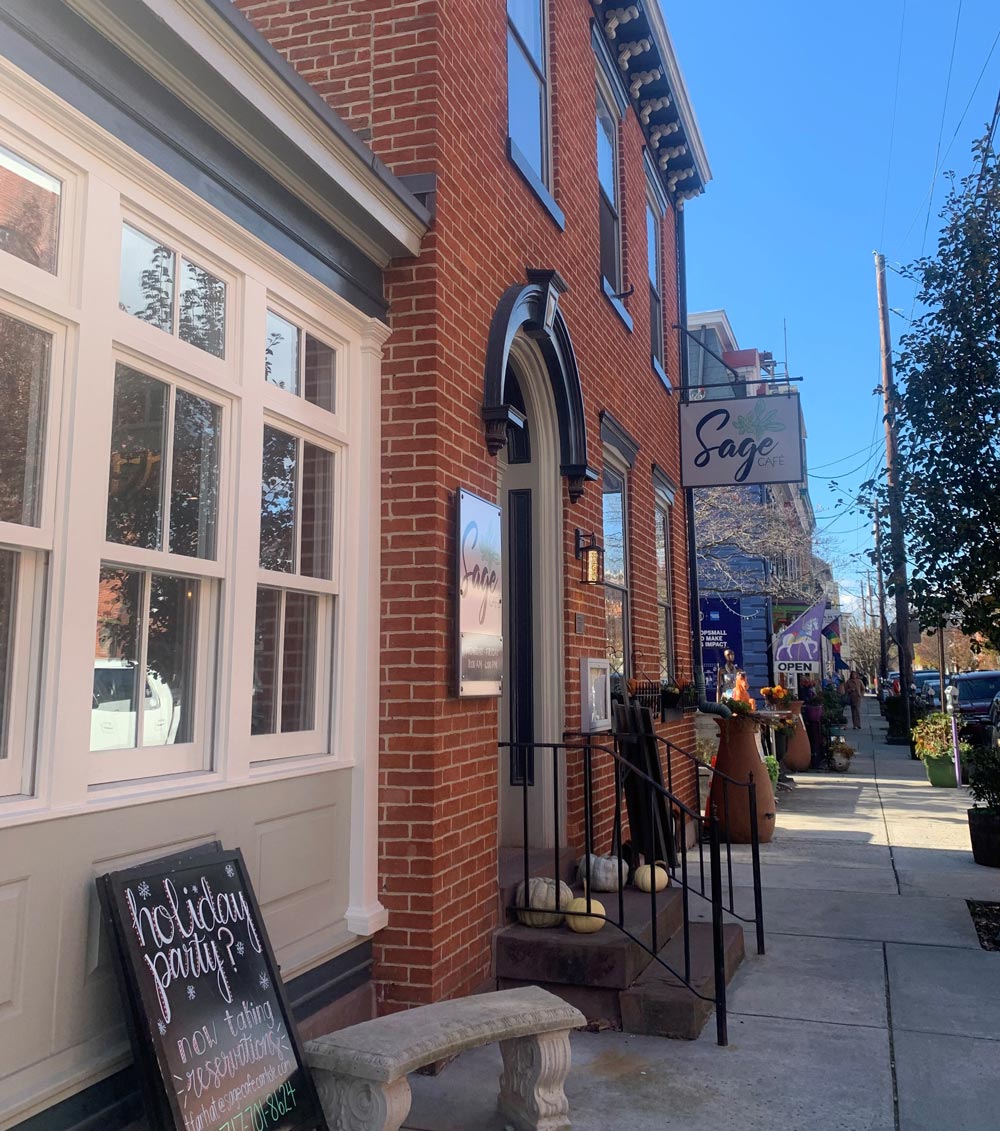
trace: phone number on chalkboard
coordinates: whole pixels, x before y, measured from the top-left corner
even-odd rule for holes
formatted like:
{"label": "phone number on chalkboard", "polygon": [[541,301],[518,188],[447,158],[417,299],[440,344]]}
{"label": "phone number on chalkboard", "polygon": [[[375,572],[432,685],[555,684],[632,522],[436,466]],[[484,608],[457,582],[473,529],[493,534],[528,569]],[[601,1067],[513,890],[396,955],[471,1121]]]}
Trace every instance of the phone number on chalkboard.
{"label": "phone number on chalkboard", "polygon": [[262,1101],[251,1104],[219,1126],[217,1131],[266,1131],[295,1108],[295,1091],[290,1081],[286,1081],[281,1087]]}

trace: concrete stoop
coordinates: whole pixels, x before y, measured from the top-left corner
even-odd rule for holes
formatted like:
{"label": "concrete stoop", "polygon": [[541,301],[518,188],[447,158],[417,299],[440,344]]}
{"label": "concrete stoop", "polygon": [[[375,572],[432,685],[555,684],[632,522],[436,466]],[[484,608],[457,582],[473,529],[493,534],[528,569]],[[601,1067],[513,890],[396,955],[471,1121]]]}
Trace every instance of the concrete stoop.
{"label": "concrete stoop", "polygon": [[[594,934],[577,934],[566,927],[538,929],[517,924],[500,929],[495,936],[495,971],[498,990],[538,984],[581,1010],[590,1023],[635,1033],[694,1039],[711,1014],[714,1002],[702,1000],[651,956],[650,952],[611,923]],[[667,939],[658,953],[672,969],[684,973],[681,891],[671,887],[656,896],[656,945]],[[714,993],[711,924],[698,922],[690,925],[691,979],[699,993],[711,998]],[[624,894],[625,927],[647,947],[654,946],[650,897],[627,888]],[[743,930],[737,925],[727,925],[724,930],[727,983],[743,960]],[[608,913],[615,913],[617,897],[602,893]]]}
{"label": "concrete stoop", "polygon": [[[622,1029],[629,1033],[693,1040],[698,1037],[713,1012],[715,987],[711,930],[710,923],[693,923],[690,929],[691,983],[701,996],[697,996],[676,976],[658,962],[651,962],[633,985],[619,995]],[[723,932],[726,984],[731,981],[744,958],[744,933],[740,924],[724,924]],[[660,952],[660,956],[672,969],[683,972],[683,938],[677,935]]]}

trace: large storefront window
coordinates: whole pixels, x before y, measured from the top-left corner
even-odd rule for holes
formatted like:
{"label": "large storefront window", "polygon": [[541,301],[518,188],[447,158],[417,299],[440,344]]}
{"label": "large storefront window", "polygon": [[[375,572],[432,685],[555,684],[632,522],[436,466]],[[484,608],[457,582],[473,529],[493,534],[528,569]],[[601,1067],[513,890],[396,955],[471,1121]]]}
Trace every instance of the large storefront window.
{"label": "large storefront window", "polygon": [[674,643],[673,605],[671,575],[670,506],[658,500],[655,510],[655,542],[656,562],[659,677],[661,681],[666,681],[676,676]]}
{"label": "large storefront window", "polygon": [[613,694],[621,694],[631,671],[629,635],[629,606],[626,517],[625,475],[605,465],[603,480],[603,535],[605,554],[605,584],[607,653],[611,673]]}

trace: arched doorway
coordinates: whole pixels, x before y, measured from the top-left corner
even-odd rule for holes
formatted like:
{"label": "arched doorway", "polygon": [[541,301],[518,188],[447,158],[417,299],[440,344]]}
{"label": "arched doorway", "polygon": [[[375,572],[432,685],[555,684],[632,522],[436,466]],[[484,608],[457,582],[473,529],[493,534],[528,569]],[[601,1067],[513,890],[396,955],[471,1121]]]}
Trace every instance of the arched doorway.
{"label": "arched doorway", "polygon": [[[529,743],[558,743],[564,731],[564,652],[563,643],[562,502],[557,414],[543,357],[533,341],[521,333],[512,340],[505,378],[506,399],[525,419],[522,427],[509,429],[507,445],[498,455],[498,495],[503,517],[504,692],[499,702],[500,742]],[[524,844],[524,801],[527,794],[528,842],[531,847],[552,847],[555,842],[555,809],[560,808],[559,828],[564,829],[564,778],[548,751],[500,747],[499,770],[500,847],[518,846]]]}

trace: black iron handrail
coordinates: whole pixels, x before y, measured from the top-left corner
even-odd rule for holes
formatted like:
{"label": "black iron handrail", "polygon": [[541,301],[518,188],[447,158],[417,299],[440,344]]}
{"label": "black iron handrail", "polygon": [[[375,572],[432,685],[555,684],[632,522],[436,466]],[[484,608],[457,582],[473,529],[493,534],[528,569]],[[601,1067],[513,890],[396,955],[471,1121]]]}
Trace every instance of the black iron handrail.
{"label": "black iron handrail", "polygon": [[[729,853],[729,907],[723,902],[720,821],[714,806],[709,814],[698,813],[667,788],[622,755],[621,744],[647,736],[616,734],[609,746],[587,734],[563,743],[502,742],[500,748],[528,752],[550,751],[553,762],[553,780],[558,781],[560,755],[568,751],[582,752],[584,763],[584,857],[586,911],[569,913],[599,918],[614,925],[698,997],[715,1005],[718,1044],[727,1045],[727,1014],[723,917],[727,914],[747,922],[734,911],[731,857]],[[595,752],[612,758],[614,767],[613,842],[621,856],[622,834],[622,789],[626,774],[643,783],[650,828],[660,824],[657,812],[657,799],[666,803],[669,811],[697,825],[702,834],[697,839],[699,886],[694,885],[689,867],[687,835],[679,836],[678,861],[669,870],[681,890],[684,967],[682,973],[661,957],[658,934],[657,895],[655,882],[651,883],[651,944],[635,936],[624,924],[624,885],[619,882],[617,916],[592,914],[591,863],[594,821],[593,758]],[[693,984],[691,969],[689,898],[692,894],[712,904],[714,997],[703,994]],[[553,790],[555,910],[563,915],[559,885],[561,844],[559,790]],[[522,783],[522,799],[524,904],[528,904],[530,826],[527,782]],[[759,889],[759,866],[755,794],[752,783],[743,783],[721,776],[736,787],[748,788],[748,801],[755,853],[755,888]],[[762,915],[759,901],[755,901],[759,953],[763,953]],[[709,891],[705,891],[705,841],[709,849]],[[728,819],[728,783],[724,791],[724,812]],[[655,862],[650,859],[651,877],[655,878]],[[669,836],[670,830],[660,829],[661,836]],[[672,768],[667,769],[672,785]],[[511,907],[514,912],[525,907]]]}

